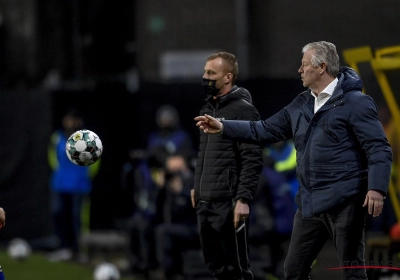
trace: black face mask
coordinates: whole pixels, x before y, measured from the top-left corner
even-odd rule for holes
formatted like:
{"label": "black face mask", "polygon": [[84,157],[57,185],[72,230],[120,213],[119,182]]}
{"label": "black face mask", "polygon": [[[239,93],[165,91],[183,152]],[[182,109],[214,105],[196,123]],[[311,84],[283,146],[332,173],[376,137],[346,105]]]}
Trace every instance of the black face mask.
{"label": "black face mask", "polygon": [[220,90],[215,87],[216,83],[216,80],[207,79],[203,78],[203,80],[202,85],[204,90],[208,95],[217,96]]}

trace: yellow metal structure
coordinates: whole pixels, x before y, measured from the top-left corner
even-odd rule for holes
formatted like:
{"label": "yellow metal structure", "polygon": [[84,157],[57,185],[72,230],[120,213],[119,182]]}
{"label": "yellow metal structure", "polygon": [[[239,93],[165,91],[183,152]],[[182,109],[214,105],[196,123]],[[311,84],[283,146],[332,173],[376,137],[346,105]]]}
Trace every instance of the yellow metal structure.
{"label": "yellow metal structure", "polygon": [[343,57],[347,64],[357,72],[360,73],[360,72],[358,68],[358,63],[366,62],[370,62],[373,58],[373,54],[371,48],[368,46],[364,46],[362,47],[354,48],[350,49],[347,49],[343,51]]}

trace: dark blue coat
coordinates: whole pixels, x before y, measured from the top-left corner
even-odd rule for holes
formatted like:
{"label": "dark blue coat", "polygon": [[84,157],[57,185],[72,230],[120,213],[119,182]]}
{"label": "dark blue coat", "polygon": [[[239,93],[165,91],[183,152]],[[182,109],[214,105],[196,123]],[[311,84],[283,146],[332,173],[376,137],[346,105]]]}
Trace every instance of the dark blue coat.
{"label": "dark blue coat", "polygon": [[385,136],[382,126],[377,117],[377,108],[372,98],[362,93],[362,81],[353,69],[346,67],[342,67],[338,76],[338,83],[331,98],[314,115],[314,98],[310,93],[309,89],[299,95],[287,106],[271,117],[266,120],[249,122],[241,121],[223,121],[224,127],[222,137],[235,140],[265,144],[293,138],[297,154],[297,176],[300,186],[296,196],[296,202],[301,210],[304,217],[310,217],[325,211],[343,201],[349,196],[372,189],[387,192],[390,177],[392,157],[391,148]]}

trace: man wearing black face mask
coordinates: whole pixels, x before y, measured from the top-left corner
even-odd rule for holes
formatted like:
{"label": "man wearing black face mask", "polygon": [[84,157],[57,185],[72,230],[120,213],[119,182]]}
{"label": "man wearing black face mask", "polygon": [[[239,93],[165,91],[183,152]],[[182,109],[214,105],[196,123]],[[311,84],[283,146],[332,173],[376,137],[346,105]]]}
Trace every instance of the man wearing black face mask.
{"label": "man wearing black face mask", "polygon": [[[260,146],[222,139],[216,135],[209,135],[201,131],[198,157],[195,173],[195,186],[191,193],[192,204],[196,209],[202,249],[205,261],[212,275],[217,279],[253,279],[253,275],[250,269],[247,241],[249,205],[253,198],[262,168],[262,154]],[[200,115],[209,114],[221,120],[259,120],[259,113],[252,104],[251,95],[246,89],[235,86],[238,70],[238,65],[235,55],[224,52],[219,52],[209,56],[205,65],[203,79],[203,87],[208,96],[207,102],[200,111]]]}

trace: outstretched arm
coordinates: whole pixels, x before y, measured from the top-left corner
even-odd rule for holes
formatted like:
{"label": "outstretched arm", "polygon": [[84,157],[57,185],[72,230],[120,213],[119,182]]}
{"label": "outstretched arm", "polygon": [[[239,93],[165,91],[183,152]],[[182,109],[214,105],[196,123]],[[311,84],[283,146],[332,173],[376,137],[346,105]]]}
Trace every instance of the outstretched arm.
{"label": "outstretched arm", "polygon": [[222,122],[206,114],[203,116],[198,116],[194,119],[198,122],[195,124],[207,134],[220,134],[222,138],[238,141],[244,143],[248,143],[261,144],[277,142],[291,138],[292,138],[291,121],[288,113],[285,108],[271,117],[264,121],[226,120]]}

